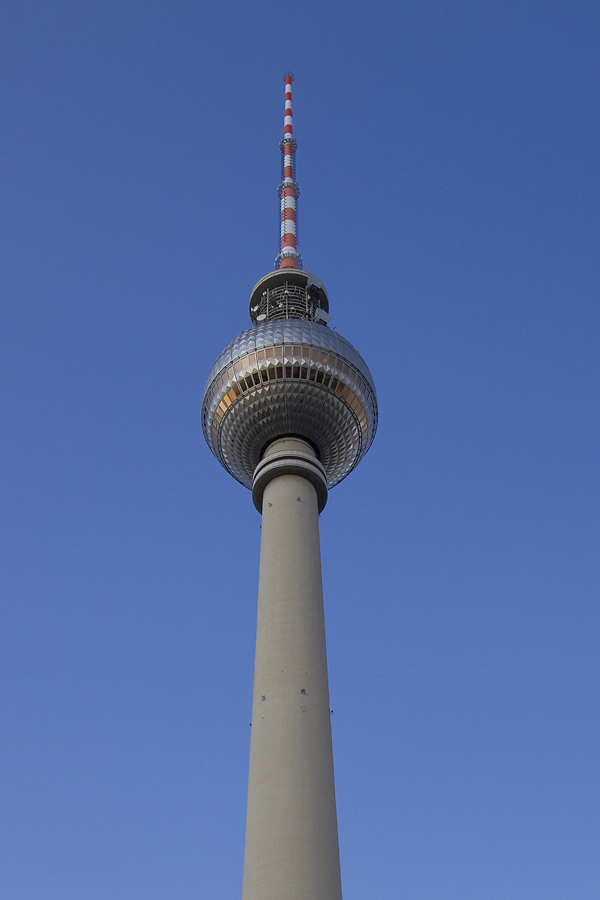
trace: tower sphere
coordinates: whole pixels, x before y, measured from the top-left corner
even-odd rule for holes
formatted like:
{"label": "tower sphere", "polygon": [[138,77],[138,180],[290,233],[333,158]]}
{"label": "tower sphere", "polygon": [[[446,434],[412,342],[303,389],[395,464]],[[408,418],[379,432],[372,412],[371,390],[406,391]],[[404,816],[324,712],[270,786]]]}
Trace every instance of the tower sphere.
{"label": "tower sphere", "polygon": [[212,365],[204,390],[202,406],[202,427],[210,448],[219,461],[240,482],[251,489],[255,470],[266,447],[277,438],[288,435],[300,437],[312,444],[324,469],[328,488],[338,484],[357,464],[367,451],[373,439],[377,423],[377,407],[375,389],[368,367],[356,349],[338,333],[328,328],[328,300],[323,284],[305,271],[287,268],[270,273],[258,282],[251,294],[250,311],[254,325],[229,344]]}

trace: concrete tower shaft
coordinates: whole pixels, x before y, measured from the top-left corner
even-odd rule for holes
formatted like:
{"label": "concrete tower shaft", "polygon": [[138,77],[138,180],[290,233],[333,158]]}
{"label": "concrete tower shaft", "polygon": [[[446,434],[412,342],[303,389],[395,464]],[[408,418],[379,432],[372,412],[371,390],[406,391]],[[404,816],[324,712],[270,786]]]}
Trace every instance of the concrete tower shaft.
{"label": "concrete tower shaft", "polygon": [[262,508],[261,554],[244,875],[242,900],[341,900],[341,889],[323,608],[318,514],[326,496],[325,482],[311,446],[298,439],[282,439],[270,445],[263,460],[266,481],[257,498]]}

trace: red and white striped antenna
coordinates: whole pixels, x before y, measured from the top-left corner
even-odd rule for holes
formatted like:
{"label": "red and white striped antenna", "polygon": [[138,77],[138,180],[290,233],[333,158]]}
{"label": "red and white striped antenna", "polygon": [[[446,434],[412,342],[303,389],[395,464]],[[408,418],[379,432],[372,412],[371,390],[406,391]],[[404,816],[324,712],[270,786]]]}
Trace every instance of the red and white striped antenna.
{"label": "red and white striped antenna", "polygon": [[275,268],[291,268],[302,269],[302,259],[297,250],[297,223],[296,204],[299,194],[299,188],[295,178],[295,154],[297,143],[293,135],[292,93],[291,87],[294,77],[292,72],[286,72],[283,77],[285,84],[284,136],[280,144],[282,155],[282,179],[278,189],[278,195],[280,199],[281,237],[280,252],[275,262]]}

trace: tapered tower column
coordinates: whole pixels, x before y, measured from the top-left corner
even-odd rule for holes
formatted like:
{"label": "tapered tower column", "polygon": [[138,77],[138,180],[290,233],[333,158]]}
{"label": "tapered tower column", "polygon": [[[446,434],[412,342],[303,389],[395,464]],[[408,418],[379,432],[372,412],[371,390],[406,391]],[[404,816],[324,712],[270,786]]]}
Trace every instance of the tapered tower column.
{"label": "tapered tower column", "polygon": [[272,442],[256,470],[253,489],[254,502],[262,512],[262,524],[257,634],[243,893],[243,900],[341,900],[341,890],[326,655],[318,516],[327,498],[325,473],[309,443],[291,437]]}

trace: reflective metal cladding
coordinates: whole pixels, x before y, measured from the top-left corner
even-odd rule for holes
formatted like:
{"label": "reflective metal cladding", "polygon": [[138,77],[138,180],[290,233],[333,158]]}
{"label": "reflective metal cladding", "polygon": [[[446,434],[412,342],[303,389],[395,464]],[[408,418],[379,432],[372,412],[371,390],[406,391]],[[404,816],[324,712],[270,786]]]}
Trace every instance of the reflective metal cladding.
{"label": "reflective metal cladding", "polygon": [[374,437],[377,425],[377,403],[372,377],[363,359],[353,346],[336,332],[307,318],[274,319],[270,319],[245,331],[227,346],[213,365],[205,385],[202,407],[202,427],[209,447],[222,464],[239,482],[251,489],[254,471],[267,444],[278,437],[288,434],[302,436],[315,446],[326,473],[329,488],[339,483],[357,464],[367,451]]}

